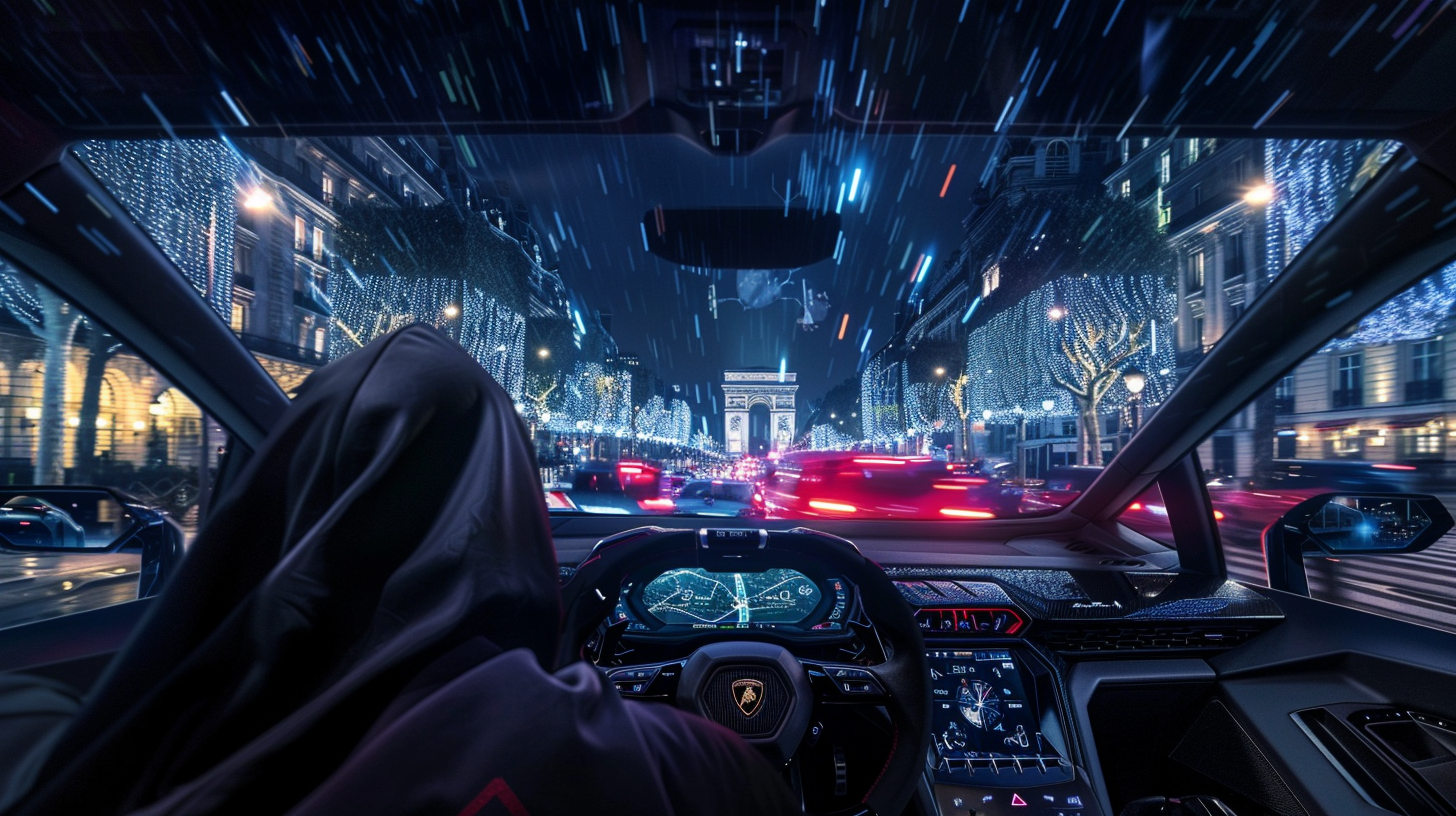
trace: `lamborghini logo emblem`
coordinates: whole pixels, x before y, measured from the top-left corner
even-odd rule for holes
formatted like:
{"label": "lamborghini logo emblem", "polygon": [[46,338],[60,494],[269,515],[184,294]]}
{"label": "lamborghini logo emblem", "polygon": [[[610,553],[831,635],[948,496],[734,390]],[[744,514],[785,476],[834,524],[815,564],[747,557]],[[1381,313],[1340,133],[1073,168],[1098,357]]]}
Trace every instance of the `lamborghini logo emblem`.
{"label": "lamborghini logo emblem", "polygon": [[764,685],[761,681],[752,679],[741,679],[733,682],[732,687],[732,692],[736,705],[746,718],[752,718],[759,712],[763,699]]}

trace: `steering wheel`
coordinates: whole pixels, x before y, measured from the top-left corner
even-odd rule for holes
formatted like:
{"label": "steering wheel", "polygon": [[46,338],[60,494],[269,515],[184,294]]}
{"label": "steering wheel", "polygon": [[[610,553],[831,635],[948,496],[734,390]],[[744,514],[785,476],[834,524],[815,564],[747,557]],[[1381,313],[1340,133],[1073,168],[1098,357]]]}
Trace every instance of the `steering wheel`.
{"label": "steering wheel", "polygon": [[615,610],[624,580],[648,567],[700,567],[711,572],[746,572],[783,557],[813,559],[857,587],[864,614],[874,628],[864,636],[878,639],[884,659],[875,665],[841,664],[798,658],[786,647],[765,641],[732,640],[709,643],[668,664],[614,666],[605,670],[618,688],[626,691],[675,682],[674,704],[728,727],[777,762],[792,761],[807,735],[813,709],[818,703],[883,707],[893,730],[892,746],[885,764],[854,813],[897,814],[906,806],[923,771],[928,746],[931,703],[929,669],[920,632],[910,607],[885,573],[847,540],[801,527],[783,532],[746,529],[682,530],[643,526],[600,541],[563,589],[564,624],[557,665],[584,659],[590,643],[600,653],[604,639],[621,635],[627,621],[613,622],[600,637],[599,630]]}

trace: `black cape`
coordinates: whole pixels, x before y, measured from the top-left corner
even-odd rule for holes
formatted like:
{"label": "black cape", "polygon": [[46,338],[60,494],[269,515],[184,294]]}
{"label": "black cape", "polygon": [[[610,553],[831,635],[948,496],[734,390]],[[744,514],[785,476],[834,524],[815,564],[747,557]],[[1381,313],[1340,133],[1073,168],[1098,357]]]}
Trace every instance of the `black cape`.
{"label": "black cape", "polygon": [[457,345],[428,327],[415,325],[384,338],[312,374],[278,428],[222,497],[163,594],[53,749],[19,814],[387,813],[392,814],[543,814],[582,810],[643,814],[797,813],[794,797],[766,761],[728,730],[676,709],[624,701],[584,662],[551,673],[560,611],[555,554],[532,450],[511,398]]}

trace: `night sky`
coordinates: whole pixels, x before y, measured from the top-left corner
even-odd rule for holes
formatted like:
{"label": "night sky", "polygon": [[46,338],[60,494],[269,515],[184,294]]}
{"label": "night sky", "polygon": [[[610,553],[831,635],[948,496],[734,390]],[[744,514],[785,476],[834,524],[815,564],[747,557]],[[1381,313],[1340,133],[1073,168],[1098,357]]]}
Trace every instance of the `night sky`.
{"label": "night sky", "polygon": [[[708,393],[716,393],[724,368],[786,365],[799,376],[801,410],[836,384],[857,373],[867,328],[873,332],[866,347],[871,353],[890,337],[897,304],[906,302],[908,281],[922,253],[942,262],[960,245],[970,194],[986,165],[993,140],[961,137],[880,136],[848,137],[837,167],[826,160],[822,136],[786,136],[743,158],[714,155],[676,136],[586,136],[556,135],[489,137],[480,143],[486,178],[509,183],[511,192],[530,207],[532,221],[553,253],[548,234],[556,237],[562,280],[586,305],[613,314],[612,331],[623,353],[636,353],[668,383],[681,384],[696,414],[712,414]],[[833,308],[817,332],[804,332],[796,324],[802,309],[788,300],[749,312],[734,302],[721,304],[716,322],[708,309],[710,276],[680,268],[645,251],[639,226],[643,213],[652,207],[781,206],[788,181],[797,192],[816,161],[818,187],[836,192],[839,182],[851,183],[855,168],[863,171],[856,201],[842,204],[845,246],[840,263],[830,259],[796,271],[785,295],[799,297],[802,278],[813,291],[827,291]],[[735,295],[736,271],[716,272],[718,297]],[[952,163],[957,166],[944,198],[939,197]],[[850,318],[843,341],[836,338],[846,312]]]}

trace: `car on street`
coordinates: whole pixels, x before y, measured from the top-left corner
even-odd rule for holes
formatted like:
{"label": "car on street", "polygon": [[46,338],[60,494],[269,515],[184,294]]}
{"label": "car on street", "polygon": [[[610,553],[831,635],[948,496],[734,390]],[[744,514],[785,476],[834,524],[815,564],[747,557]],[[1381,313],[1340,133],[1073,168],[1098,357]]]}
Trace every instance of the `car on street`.
{"label": "car on street", "polygon": [[722,480],[694,480],[686,483],[674,500],[674,512],[679,514],[727,517],[763,517],[765,513],[763,498],[752,483],[744,481]]}

